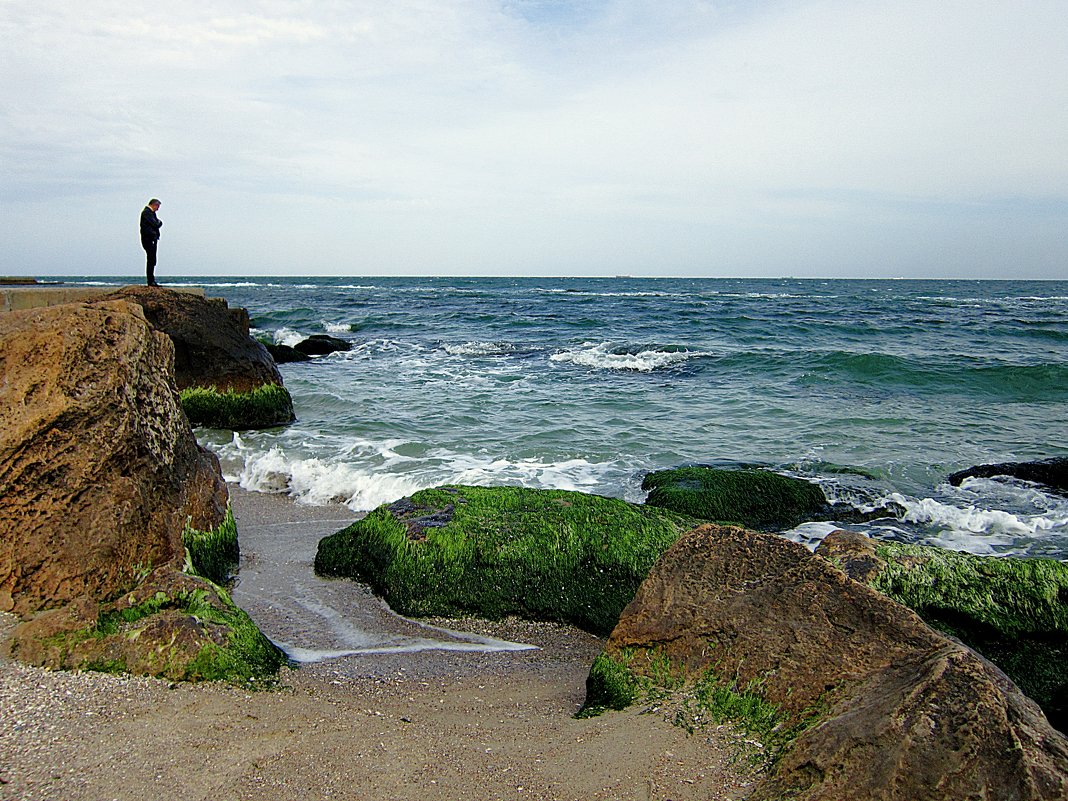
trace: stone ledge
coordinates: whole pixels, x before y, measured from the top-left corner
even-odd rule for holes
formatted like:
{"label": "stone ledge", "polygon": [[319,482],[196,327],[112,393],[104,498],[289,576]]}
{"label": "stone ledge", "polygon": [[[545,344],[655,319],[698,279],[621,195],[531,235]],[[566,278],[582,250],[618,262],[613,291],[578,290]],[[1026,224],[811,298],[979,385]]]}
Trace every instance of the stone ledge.
{"label": "stone ledge", "polygon": [[[111,293],[116,290],[116,286],[96,286],[27,284],[17,286],[5,285],[0,281],[0,311],[6,312],[34,308],[51,306],[87,300],[91,298]],[[203,297],[205,293],[203,287],[187,286],[183,285],[164,288]]]}

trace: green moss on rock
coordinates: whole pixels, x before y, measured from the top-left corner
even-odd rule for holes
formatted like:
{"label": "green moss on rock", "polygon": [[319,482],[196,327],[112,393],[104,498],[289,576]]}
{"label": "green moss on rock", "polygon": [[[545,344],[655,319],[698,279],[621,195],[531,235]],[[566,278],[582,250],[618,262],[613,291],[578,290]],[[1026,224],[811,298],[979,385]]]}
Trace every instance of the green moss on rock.
{"label": "green moss on rock", "polygon": [[183,533],[183,544],[188,552],[191,563],[196,573],[220,585],[227,584],[239,561],[238,535],[232,509],[228,507],[224,521],[216,528],[205,531],[195,529],[187,525]]}
{"label": "green moss on rock", "polygon": [[767,530],[778,528],[790,528],[820,516],[828,509],[828,502],[819,486],[804,480],[785,476],[762,469],[723,469],[704,467],[686,467],[649,473],[641,486],[650,492],[645,504],[710,521],[739,524],[752,529]]}
{"label": "green moss on rock", "polygon": [[140,588],[101,608],[94,622],[81,629],[56,631],[44,637],[15,637],[15,653],[33,663],[53,668],[122,672],[186,681],[218,680],[249,685],[270,680],[287,660],[283,652],[267,639],[244,611],[235,605],[226,591],[199,576],[178,575],[156,576]]}
{"label": "green moss on rock", "polygon": [[586,699],[578,717],[590,717],[598,715],[607,710],[623,710],[635,703],[642,695],[643,683],[632,673],[624,662],[602,653],[595,660],[586,681]]}
{"label": "green moss on rock", "polygon": [[979,556],[931,547],[888,542],[875,545],[876,556],[885,561],[868,583],[918,613],[928,624],[957,637],[999,666],[1024,692],[1040,704],[1052,724],[1063,730],[1068,729],[1068,565],[1051,559]]}
{"label": "green moss on rock", "polygon": [[445,486],[417,493],[393,504],[382,506],[348,528],[320,541],[315,563],[317,573],[348,577],[366,582],[399,613],[416,616],[473,614],[496,620],[508,615],[568,623],[603,636],[609,632],[660,554],[696,522],[688,517],[611,498],[566,491],[505,487]]}
{"label": "green moss on rock", "polygon": [[235,392],[231,390],[220,392],[213,388],[191,387],[180,392],[182,406],[192,426],[238,430],[263,428],[290,423],[294,418],[292,399],[287,389],[279,384],[266,384],[248,392]]}

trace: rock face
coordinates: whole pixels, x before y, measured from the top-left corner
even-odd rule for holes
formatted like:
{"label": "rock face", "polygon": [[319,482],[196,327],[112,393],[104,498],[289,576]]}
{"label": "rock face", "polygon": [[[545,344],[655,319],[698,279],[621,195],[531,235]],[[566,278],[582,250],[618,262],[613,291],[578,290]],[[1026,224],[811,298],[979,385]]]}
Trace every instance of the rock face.
{"label": "rock face", "polygon": [[751,797],[757,799],[952,799],[975,798],[1060,799],[1068,792],[1068,740],[1051,728],[1036,705],[1020,693],[1000,671],[967,648],[933,631],[908,609],[848,577],[831,564],[784,539],[730,527],[703,526],[683,536],[661,558],[622,615],[603,654],[648,679],[663,671],[665,662],[691,678],[712,673],[745,687],[757,687],[766,700],[778,705],[790,723],[808,722]]}
{"label": "rock face", "polygon": [[258,677],[274,671],[284,658],[220,589],[200,577],[184,574],[186,526],[210,533],[227,521],[227,494],[216,457],[199,447],[181,409],[173,377],[171,339],[148,324],[139,306],[122,300],[56,306],[0,315],[0,608],[23,617],[9,647],[19,659],[51,667],[129,670],[181,679]]}
{"label": "rock face", "polygon": [[135,574],[165,564],[181,565],[184,555],[181,536],[187,520],[198,529],[214,528],[224,520],[227,496],[216,458],[198,446],[179,407],[170,369],[173,349],[167,337],[151,328],[137,306],[121,301],[68,305],[4,314],[0,321],[0,495],[0,608],[22,615],[87,596],[103,600],[133,587]]}
{"label": "rock face", "polygon": [[1068,457],[1056,457],[1049,459],[1025,462],[1012,462],[997,464],[988,464],[976,466],[951,474],[948,478],[949,483],[956,486],[961,484],[964,479],[971,477],[987,478],[1005,476],[1039,483],[1063,495],[1068,495]]}
{"label": "rock face", "polygon": [[157,287],[129,286],[101,298],[100,302],[118,298],[140,305],[147,320],[170,338],[174,346],[174,381],[183,393],[199,390],[196,405],[185,408],[193,425],[236,429],[261,428],[290,423],[295,419],[292,401],[274,361],[264,346],[249,335],[249,319],[246,309],[229,309],[224,299],[210,299]]}
{"label": "rock face", "polygon": [[126,300],[140,305],[147,320],[158,330],[168,335],[174,345],[174,378],[179,391],[191,387],[213,387],[218,391],[248,392],[266,384],[283,384],[281,375],[265,347],[249,335],[249,318],[245,309],[230,309],[224,300],[216,298],[211,299],[165,289],[145,286],[128,286],[101,298],[101,302],[116,299]]}
{"label": "rock face", "polygon": [[828,535],[815,552],[835,563],[850,577],[867,584],[917,612],[928,624],[959,639],[994,662],[1030,697],[1040,704],[1053,726],[1068,732],[1068,565],[1055,560],[1035,558],[985,557],[926,546],[876,541],[856,532],[836,531]]}

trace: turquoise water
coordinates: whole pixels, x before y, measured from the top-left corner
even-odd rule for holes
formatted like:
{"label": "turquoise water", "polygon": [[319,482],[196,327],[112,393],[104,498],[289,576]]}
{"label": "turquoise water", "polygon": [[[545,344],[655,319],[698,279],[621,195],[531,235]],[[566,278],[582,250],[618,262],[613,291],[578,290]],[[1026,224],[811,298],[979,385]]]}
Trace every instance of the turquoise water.
{"label": "turquoise water", "polygon": [[[201,430],[200,440],[218,453],[230,478],[253,490],[287,492],[310,502],[337,500],[361,510],[443,482],[559,487],[641,500],[640,479],[650,470],[691,463],[764,465],[819,481],[828,495],[864,506],[892,497],[909,510],[903,518],[853,527],[881,537],[937,543],[981,553],[1011,553],[1068,557],[1068,501],[1029,485],[975,479],[956,489],[944,483],[946,474],[975,464],[1068,456],[1068,282],[852,281],[835,280],[406,278],[189,279],[251,312],[256,335],[291,344],[309,334],[326,332],[352,342],[352,351],[280,367],[300,419],[289,428],[240,434]],[[812,523],[788,534],[810,544],[835,526]]]}

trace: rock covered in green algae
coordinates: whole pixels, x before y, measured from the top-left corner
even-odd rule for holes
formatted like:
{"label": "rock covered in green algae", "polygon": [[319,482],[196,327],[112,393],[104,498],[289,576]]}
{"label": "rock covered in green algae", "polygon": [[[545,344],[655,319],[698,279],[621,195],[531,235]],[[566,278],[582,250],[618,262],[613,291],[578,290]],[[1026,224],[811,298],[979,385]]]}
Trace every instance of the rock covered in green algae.
{"label": "rock covered in green algae", "polygon": [[255,683],[270,679],[287,660],[283,652],[271,643],[222,588],[199,576],[178,573],[161,567],[130,592],[110,603],[99,605],[85,599],[60,610],[48,611],[15,628],[10,648],[14,656],[26,662],[54,669],[91,670],[149,675],[179,681],[221,680],[238,683]]}
{"label": "rock covered in green algae", "polygon": [[736,523],[757,529],[789,528],[817,516],[828,508],[828,502],[821,489],[811,482],[785,476],[764,469],[721,469],[705,467],[685,467],[649,473],[641,487],[649,492],[646,504],[667,509],[705,520]]}
{"label": "rock covered in green algae", "polygon": [[530,619],[565,622],[603,636],[612,630],[619,615],[661,553],[695,523],[693,519],[667,511],[577,492],[509,487],[446,486],[420,492],[389,505],[383,505],[348,528],[320,541],[315,563],[317,573],[348,577],[366,582],[399,613],[416,616],[473,614],[494,619],[513,614]]}
{"label": "rock covered in green algae", "polygon": [[1054,726],[1068,731],[1068,565],[1052,559],[978,556],[934,547],[872,540],[856,532],[836,531],[828,535],[815,552],[840,566],[850,577],[864,582],[913,610],[934,627],[958,638],[998,665],[1027,695],[1039,703]]}
{"label": "rock covered in green algae", "polygon": [[896,515],[899,510],[889,507],[880,507],[868,512],[862,512],[847,504],[830,504],[818,484],[801,479],[782,475],[766,469],[752,468],[723,469],[704,466],[691,466],[658,471],[646,475],[641,488],[649,491],[646,504],[713,522],[739,524],[751,529],[767,531],[789,529],[807,521],[836,519],[842,522],[857,522]]}

